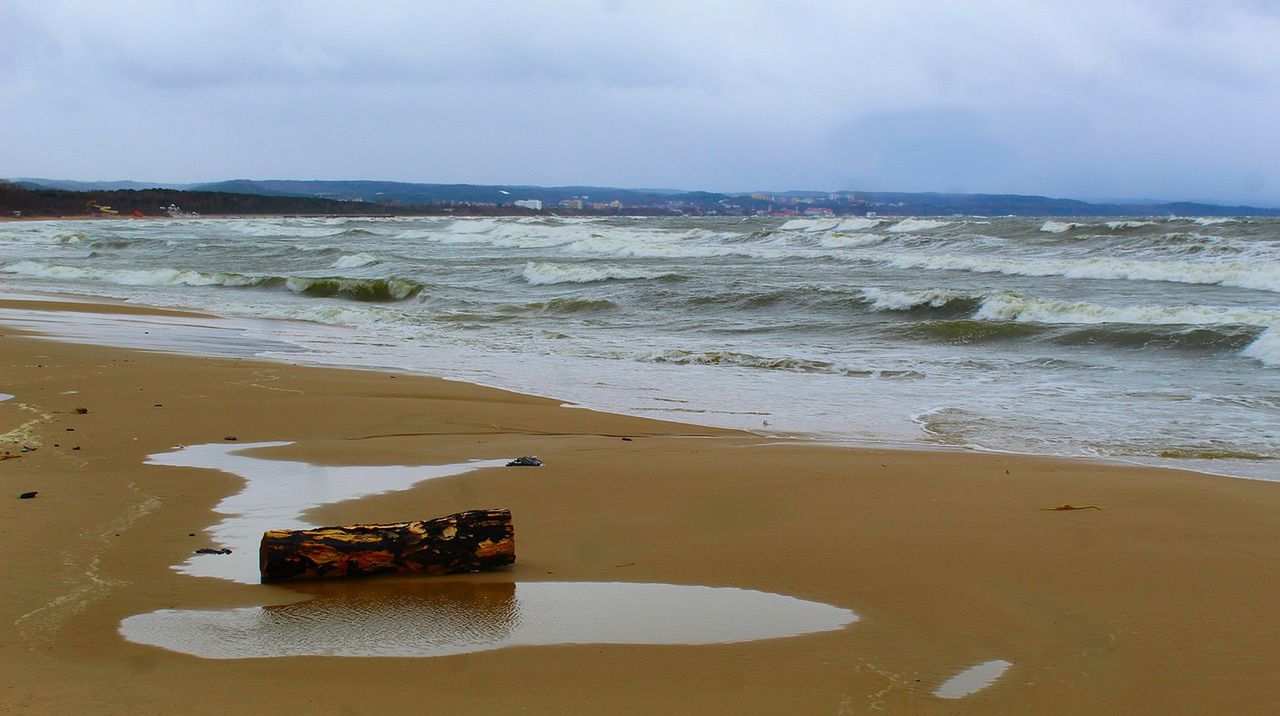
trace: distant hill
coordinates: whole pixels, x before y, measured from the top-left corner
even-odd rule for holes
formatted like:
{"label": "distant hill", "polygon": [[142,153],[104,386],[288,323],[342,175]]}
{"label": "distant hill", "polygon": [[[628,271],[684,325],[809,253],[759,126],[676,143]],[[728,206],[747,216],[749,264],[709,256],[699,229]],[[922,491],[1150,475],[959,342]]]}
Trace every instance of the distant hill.
{"label": "distant hill", "polygon": [[108,189],[84,192],[42,188],[32,189],[22,185],[0,182],[0,215],[20,214],[24,216],[82,216],[102,213],[101,206],[126,217],[136,211],[146,216],[166,216],[169,204],[175,204],[185,211],[208,215],[264,214],[277,215],[377,215],[419,213],[419,210],[360,202],[347,202],[306,197],[280,196],[166,189]]}
{"label": "distant hill", "polygon": [[70,191],[89,191],[126,189],[139,190],[156,188],[177,189],[186,189],[195,185],[169,183],[129,181],[86,181],[43,179],[37,178],[13,178],[8,181],[20,186],[33,189],[58,189]]}
{"label": "distant hill", "polygon": [[[1009,215],[1072,217],[1095,216],[1163,216],[1170,215],[1221,216],[1280,216],[1280,209],[1187,202],[1149,203],[1098,203],[1033,195],[842,191],[833,193],[810,191],[724,193],[662,189],[626,189],[613,187],[444,184],[383,181],[259,180],[238,179],[211,183],[159,185],[134,181],[88,182],[23,178],[13,183],[33,190],[108,191],[161,189],[199,194],[219,194],[316,200],[334,202],[291,211],[305,213],[406,213],[436,213],[446,207],[457,207],[470,213],[527,213],[511,205],[518,199],[540,199],[547,210],[559,211],[559,202],[580,197],[589,204],[617,202],[629,213],[738,214],[800,212],[810,208],[829,209],[836,214],[935,215]],[[281,202],[226,200],[229,206],[285,206]],[[173,199],[176,204],[210,201],[209,207],[219,205],[213,199]],[[362,204],[357,210],[345,205]]]}
{"label": "distant hill", "polygon": [[[565,199],[583,198],[592,202],[606,203],[617,201],[630,206],[662,205],[672,201],[691,201],[706,194],[702,192],[684,192],[672,190],[637,190],[606,187],[578,186],[550,187],[514,185],[434,184],[376,181],[233,180],[208,184],[192,185],[193,189],[274,195],[303,196],[408,205],[427,205],[454,202],[508,204],[521,199],[536,199],[552,206]],[[728,195],[715,193],[711,204]]]}

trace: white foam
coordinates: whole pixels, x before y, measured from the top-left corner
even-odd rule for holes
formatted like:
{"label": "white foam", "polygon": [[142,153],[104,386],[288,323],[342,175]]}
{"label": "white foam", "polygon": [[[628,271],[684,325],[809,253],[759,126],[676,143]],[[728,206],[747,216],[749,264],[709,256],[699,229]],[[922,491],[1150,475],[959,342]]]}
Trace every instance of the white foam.
{"label": "white foam", "polygon": [[612,280],[635,280],[656,279],[674,275],[668,272],[652,272],[613,266],[598,266],[568,265],[530,262],[525,265],[522,274],[525,280],[532,285],[549,285],[569,283],[588,283]]}
{"label": "white foam", "polygon": [[953,290],[937,289],[921,291],[896,291],[878,288],[865,288],[861,290],[865,298],[870,301],[872,310],[883,311],[896,311],[907,310],[920,306],[942,307],[952,300],[976,297],[969,294]]}
{"label": "white foam", "polygon": [[41,263],[33,261],[23,261],[0,268],[0,272],[10,273],[30,277],[80,281],[89,280],[128,286],[172,286],[176,285],[199,286],[219,285],[232,287],[257,285],[263,279],[232,273],[209,273],[169,268],[145,270],[105,269]]}
{"label": "white foam", "polygon": [[1007,292],[1001,292],[987,297],[972,318],[980,320],[992,320],[1063,324],[1086,324],[1119,323],[1146,325],[1246,325],[1266,327],[1280,325],[1280,310],[1234,308],[1207,306],[1162,306],[1154,305],[1108,306],[1087,302],[1069,302],[1043,299]]}
{"label": "white foam", "polygon": [[878,218],[850,217],[841,220],[834,230],[841,232],[862,231],[875,227],[884,221]]}
{"label": "white foam", "polygon": [[359,253],[355,254],[342,256],[331,265],[332,268],[346,269],[347,268],[357,268],[370,265],[376,263],[381,260],[377,256],[367,253]]}
{"label": "white foam", "polygon": [[1149,261],[1113,258],[1065,259],[1021,259],[992,256],[946,254],[897,254],[880,259],[886,264],[900,268],[915,268],[1031,276],[1059,276],[1087,279],[1156,281],[1229,286],[1267,291],[1280,292],[1280,264],[1239,262]]}
{"label": "white foam", "polygon": [[888,227],[885,231],[896,233],[910,232],[926,230],[938,228],[951,224],[953,222],[941,220],[908,218],[900,221],[892,226]]}
{"label": "white foam", "polygon": [[849,234],[834,233],[823,236],[819,241],[820,246],[827,248],[847,248],[867,246],[881,243],[892,237],[886,235],[865,233]]}
{"label": "white foam", "polygon": [[836,228],[841,222],[837,219],[793,219],[787,221],[779,227],[782,231],[796,231],[813,232],[828,231]]}
{"label": "white foam", "polygon": [[1268,366],[1280,366],[1280,324],[1265,331],[1242,351],[1242,355],[1255,359]]}
{"label": "white foam", "polygon": [[959,699],[970,695],[988,687],[1003,675],[1014,664],[1003,660],[992,660],[971,667],[955,675],[940,685],[933,695],[939,698],[950,699]]}
{"label": "white foam", "polygon": [[1158,222],[1148,221],[1126,220],[1124,221],[1110,221],[1105,224],[1110,230],[1121,230],[1139,228],[1147,226],[1154,226]]}
{"label": "white foam", "polygon": [[1063,233],[1085,225],[1080,223],[1065,222],[1050,220],[1043,223],[1039,230],[1048,233]]}

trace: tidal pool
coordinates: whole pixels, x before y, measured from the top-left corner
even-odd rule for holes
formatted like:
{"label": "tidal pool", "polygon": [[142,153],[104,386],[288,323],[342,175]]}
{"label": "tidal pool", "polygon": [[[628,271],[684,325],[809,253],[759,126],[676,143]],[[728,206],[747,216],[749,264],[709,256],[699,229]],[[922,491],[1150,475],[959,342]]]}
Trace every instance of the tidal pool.
{"label": "tidal pool", "polygon": [[645,583],[589,582],[539,582],[495,583],[430,581],[381,585],[367,582],[289,605],[216,610],[161,610],[124,619],[119,632],[130,641],[211,659],[258,658],[296,656],[391,657],[442,656],[520,646],[563,644],[715,644],[788,637],[843,628],[859,618],[850,610],[787,596],[744,589]]}
{"label": "tidal pool", "polygon": [[941,684],[933,694],[939,698],[952,699],[959,699],[970,695],[988,687],[1004,674],[1013,663],[1003,660],[992,660],[971,667],[957,674]]}
{"label": "tidal pool", "polygon": [[194,576],[215,577],[246,583],[258,583],[260,579],[258,554],[263,532],[269,529],[303,529],[317,526],[301,520],[305,511],[324,505],[408,488],[422,481],[506,464],[506,460],[477,460],[458,464],[415,466],[323,466],[293,461],[266,459],[240,454],[249,449],[289,445],[289,442],[219,443],[188,446],[169,452],[151,455],[147,464],[220,470],[244,478],[245,484],[241,491],[222,500],[214,509],[225,517],[208,531],[216,545],[231,548],[232,554],[196,554],[174,569]]}
{"label": "tidal pool", "polygon": [[[367,580],[289,585],[312,597],[292,604],[215,610],[164,609],[123,619],[119,632],[130,641],[212,659],[300,656],[440,656],[519,646],[564,644],[711,644],[788,637],[843,628],[859,619],[851,610],[783,595],[729,587],[615,582],[479,582],[427,579],[411,582]],[[199,444],[150,456],[147,464],[220,470],[245,478],[244,489],[220,502],[214,510],[226,516],[209,530],[215,544],[233,549],[230,555],[194,555],[176,568],[185,574],[258,583],[258,545],[266,529],[313,527],[300,519],[308,508],[406,488],[424,480],[506,464],[506,459],[431,466],[323,466],[244,455],[247,450],[288,445],[284,442]]]}

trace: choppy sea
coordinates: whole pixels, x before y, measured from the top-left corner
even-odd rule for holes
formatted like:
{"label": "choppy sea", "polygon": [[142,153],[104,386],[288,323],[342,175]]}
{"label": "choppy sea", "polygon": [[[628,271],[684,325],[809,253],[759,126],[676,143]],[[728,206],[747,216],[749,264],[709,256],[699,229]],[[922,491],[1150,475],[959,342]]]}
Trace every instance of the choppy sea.
{"label": "choppy sea", "polygon": [[283,323],[249,323],[237,346],[268,358],[426,373],[561,398],[585,407],[827,441],[945,446],[1068,456],[1099,457],[1280,480],[1280,219],[1174,217],[1071,220],[973,217],[911,218],[812,219],[636,218],[295,218],[0,223],[0,282],[9,291],[72,292],[199,310],[238,319],[289,319]]}

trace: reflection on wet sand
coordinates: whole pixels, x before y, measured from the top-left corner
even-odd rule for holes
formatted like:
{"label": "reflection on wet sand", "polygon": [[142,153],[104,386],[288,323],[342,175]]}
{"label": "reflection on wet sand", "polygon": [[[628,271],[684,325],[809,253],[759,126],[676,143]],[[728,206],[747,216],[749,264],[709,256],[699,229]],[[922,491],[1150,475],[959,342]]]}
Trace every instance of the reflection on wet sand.
{"label": "reflection on wet sand", "polygon": [[421,584],[364,584],[352,587],[316,589],[317,597],[289,605],[221,610],[161,610],[124,619],[119,630],[128,640],[207,658],[254,658],[288,656],[440,656],[517,646],[587,643],[634,644],[711,644],[786,637],[842,628],[858,619],[850,610],[775,594],[732,588],[640,583],[490,583],[434,582]]}

